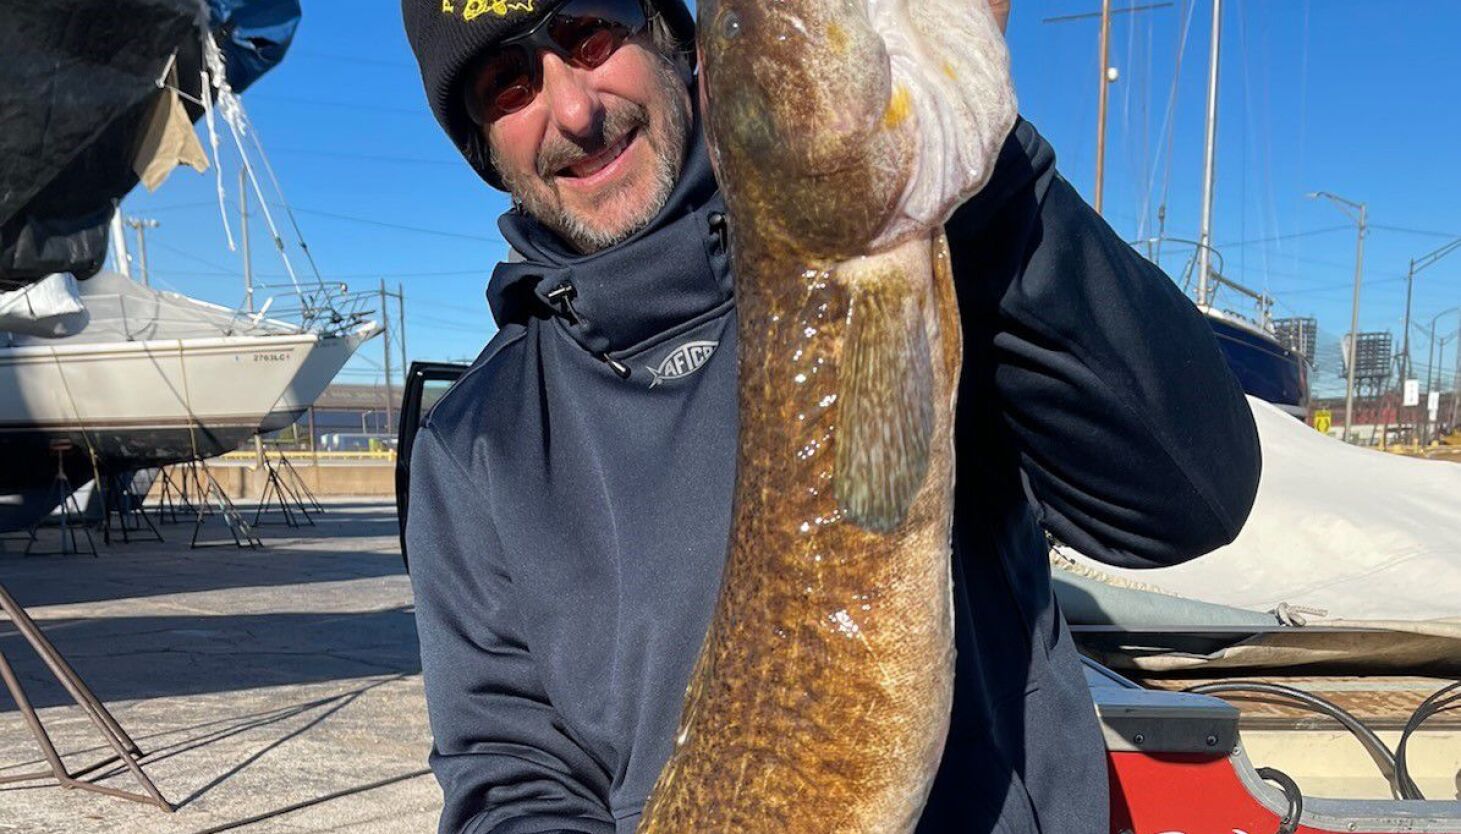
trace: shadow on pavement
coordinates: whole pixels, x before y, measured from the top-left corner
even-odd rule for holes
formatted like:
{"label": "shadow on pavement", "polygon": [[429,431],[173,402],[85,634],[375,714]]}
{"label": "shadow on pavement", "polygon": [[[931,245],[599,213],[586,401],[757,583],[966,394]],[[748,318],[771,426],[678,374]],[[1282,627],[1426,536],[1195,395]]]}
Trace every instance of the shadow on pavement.
{"label": "shadow on pavement", "polygon": [[[102,619],[49,620],[39,623],[46,634],[103,702],[242,690],[262,687],[419,672],[420,667],[413,614],[409,608],[399,607],[381,611],[340,613],[274,613],[250,615],[110,617]],[[34,706],[38,708],[73,703],[21,636],[13,632],[0,636],[0,649],[16,669]],[[15,712],[16,704],[0,686],[0,712]]]}

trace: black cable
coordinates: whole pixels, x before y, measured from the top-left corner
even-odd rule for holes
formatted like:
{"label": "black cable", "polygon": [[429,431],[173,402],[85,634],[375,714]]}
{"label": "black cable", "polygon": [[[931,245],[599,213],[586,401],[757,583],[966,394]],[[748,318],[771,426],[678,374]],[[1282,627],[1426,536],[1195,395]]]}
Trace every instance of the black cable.
{"label": "black cable", "polygon": [[1264,767],[1256,769],[1257,776],[1265,780],[1279,784],[1289,804],[1286,814],[1281,818],[1279,827],[1276,834],[1294,834],[1298,827],[1302,816],[1303,808],[1303,793],[1295,781],[1285,773],[1275,768]]}
{"label": "black cable", "polygon": [[[1396,771],[1397,779],[1401,789],[1403,798],[1416,799],[1424,799],[1423,795],[1409,775],[1405,757],[1409,738],[1419,728],[1423,722],[1438,713],[1447,709],[1461,701],[1461,680],[1442,688],[1428,697],[1413,711],[1402,732],[1395,751]],[[1457,693],[1448,696],[1453,691]]]}
{"label": "black cable", "polygon": [[1266,682],[1246,681],[1232,681],[1197,685],[1183,690],[1195,694],[1215,694],[1221,692],[1245,692],[1266,694],[1291,700],[1336,720],[1360,740],[1373,756],[1380,759],[1382,773],[1402,798],[1416,798],[1406,796],[1405,780],[1399,779],[1396,754],[1371,730],[1352,714],[1325,698],[1288,686]]}

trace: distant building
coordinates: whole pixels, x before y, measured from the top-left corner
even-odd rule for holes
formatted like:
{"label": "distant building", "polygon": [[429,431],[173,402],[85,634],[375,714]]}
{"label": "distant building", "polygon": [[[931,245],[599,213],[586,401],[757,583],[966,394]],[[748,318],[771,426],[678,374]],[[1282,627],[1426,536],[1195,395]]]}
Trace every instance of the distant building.
{"label": "distant building", "polygon": [[316,448],[322,450],[354,451],[356,447],[392,445],[397,431],[396,413],[399,409],[402,392],[399,385],[391,387],[389,408],[387,404],[387,388],[382,384],[332,383],[321,395],[307,414],[293,425],[268,437],[270,441],[286,447],[308,448],[312,424]]}

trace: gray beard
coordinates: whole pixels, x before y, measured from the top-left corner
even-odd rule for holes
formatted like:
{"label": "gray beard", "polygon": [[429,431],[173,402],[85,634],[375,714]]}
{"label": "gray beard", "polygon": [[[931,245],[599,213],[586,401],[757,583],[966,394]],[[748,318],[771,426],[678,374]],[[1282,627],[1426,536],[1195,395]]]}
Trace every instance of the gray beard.
{"label": "gray beard", "polygon": [[[491,163],[502,175],[503,181],[517,204],[580,253],[591,254],[621,242],[644,228],[663,208],[678,179],[684,160],[690,115],[681,104],[682,80],[668,61],[656,61],[656,77],[666,93],[669,102],[662,124],[654,125],[643,107],[624,108],[606,115],[596,144],[600,147],[638,127],[654,155],[650,199],[617,228],[605,228],[592,224],[587,217],[566,208],[551,181],[551,173],[576,157],[561,141],[541,149],[535,170],[511,175],[502,166],[495,147],[490,148]],[[620,191],[606,195],[603,199],[610,204],[633,197]]]}

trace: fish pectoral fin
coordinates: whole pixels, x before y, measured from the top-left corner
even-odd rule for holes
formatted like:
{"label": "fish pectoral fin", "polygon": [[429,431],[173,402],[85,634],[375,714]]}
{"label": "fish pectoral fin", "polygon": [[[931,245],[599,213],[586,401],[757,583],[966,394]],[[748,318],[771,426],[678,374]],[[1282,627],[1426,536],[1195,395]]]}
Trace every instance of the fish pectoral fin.
{"label": "fish pectoral fin", "polygon": [[839,376],[839,415],[835,447],[834,482],[839,508],[846,519],[874,532],[890,532],[903,521],[927,474],[934,421],[934,380],[931,352],[919,290],[929,285],[927,274],[915,279],[906,272],[928,267],[926,257],[921,264],[890,253],[839,266],[838,272],[849,269],[857,273],[848,284],[852,302]]}

